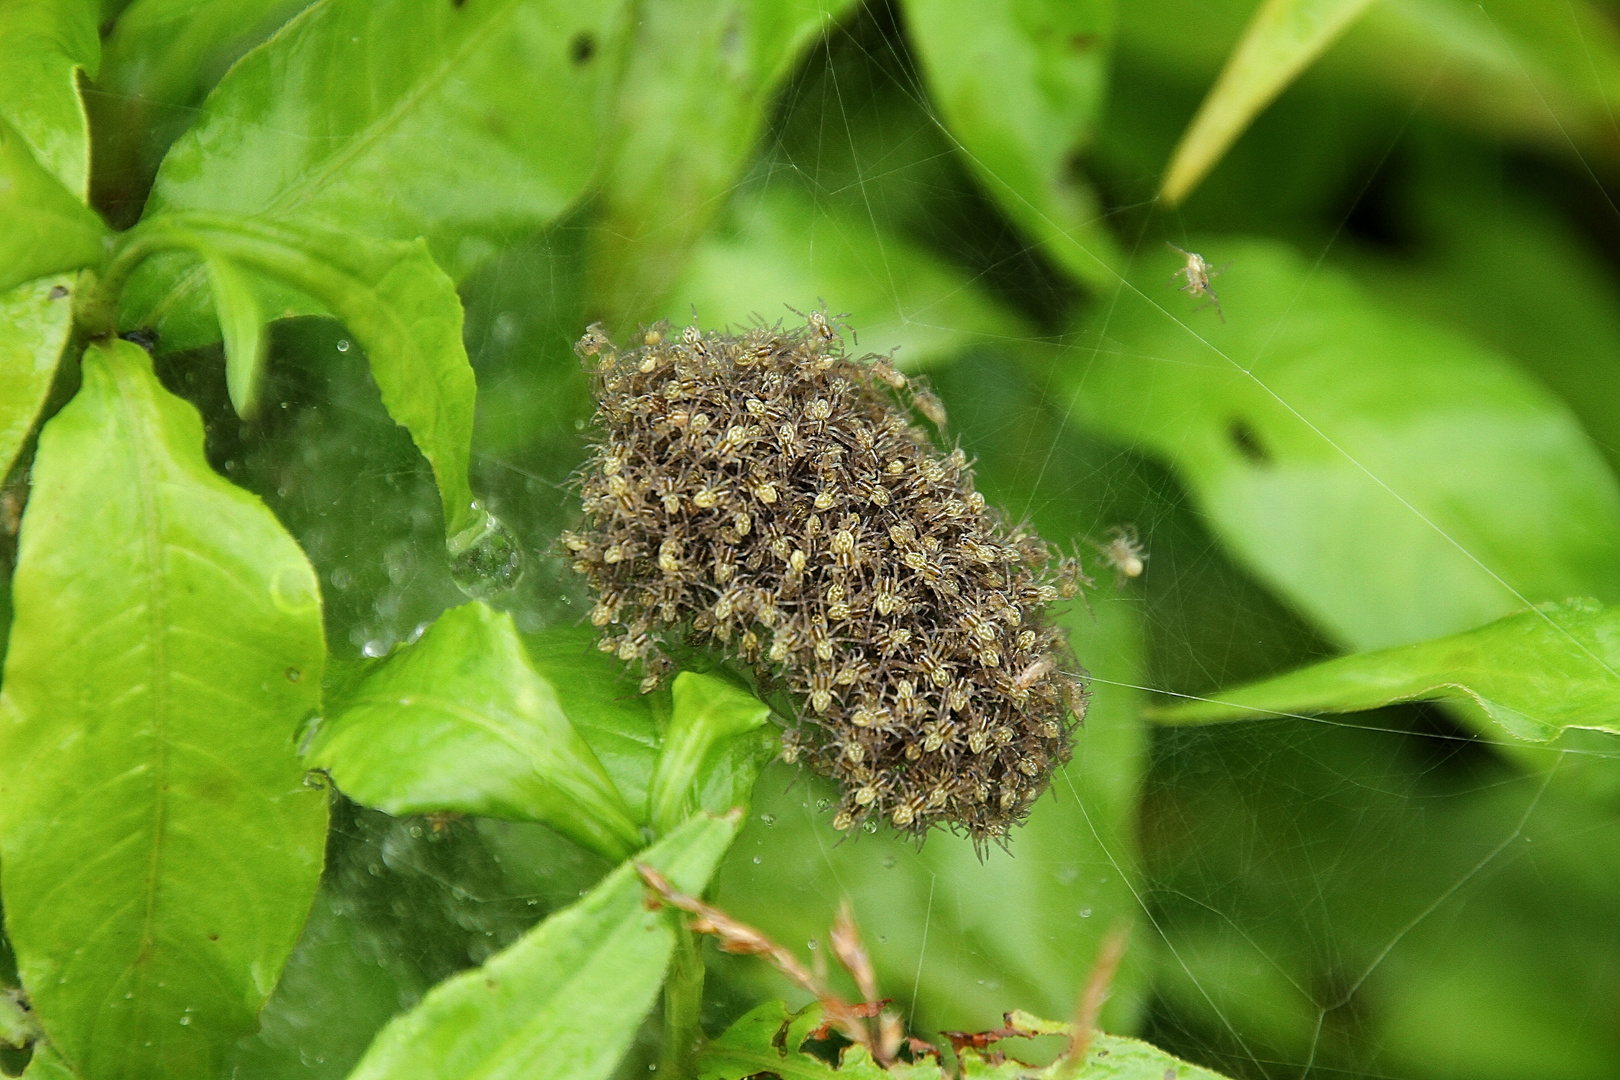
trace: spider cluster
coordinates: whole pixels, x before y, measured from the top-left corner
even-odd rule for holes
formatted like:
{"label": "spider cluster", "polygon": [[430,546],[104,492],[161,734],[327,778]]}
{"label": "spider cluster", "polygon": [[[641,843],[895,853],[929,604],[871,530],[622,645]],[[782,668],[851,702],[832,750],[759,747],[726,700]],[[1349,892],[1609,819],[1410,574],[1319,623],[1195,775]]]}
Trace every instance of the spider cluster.
{"label": "spider cluster", "polygon": [[1083,718],[1088,698],[1063,632],[1046,619],[1046,606],[1088,584],[1075,560],[1062,557],[1026,528],[1011,525],[977,492],[963,451],[940,454],[907,408],[943,421],[939,401],[882,358],[851,359],[825,316],[813,311],[802,329],[756,328],[739,335],[653,327],[633,351],[622,353],[594,326],[577,346],[593,375],[600,437],[580,475],[586,523],[561,539],[598,594],[591,621],[603,630],[602,649],[643,665],[643,692],[654,688],[671,667],[664,646],[683,641],[716,646],[784,682],[799,705],[798,725],[784,734],[783,754],[841,782],[842,796],[833,824],[842,830],[879,817],[920,837],[935,823],[963,828],[977,840],[999,837],[1023,817],[1070,751],[1071,722]]}

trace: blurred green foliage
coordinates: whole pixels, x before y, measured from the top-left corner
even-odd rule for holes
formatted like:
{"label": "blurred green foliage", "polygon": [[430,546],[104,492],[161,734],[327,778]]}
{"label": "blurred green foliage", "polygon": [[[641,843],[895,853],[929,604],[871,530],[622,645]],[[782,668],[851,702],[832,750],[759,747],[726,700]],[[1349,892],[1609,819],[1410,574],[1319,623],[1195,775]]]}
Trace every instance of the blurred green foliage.
{"label": "blurred green foliage", "polygon": [[[1620,13],[1599,0],[722,1],[0,0],[0,446],[0,611],[11,629],[0,696],[0,983],[26,989],[45,1029],[30,1076],[324,1077],[416,1075],[644,1076],[694,1024],[752,1053],[808,996],[756,957],[727,956],[648,911],[623,855],[648,843],[706,897],[803,956],[824,955],[839,902],[851,899],[884,993],[916,1031],[993,1029],[1010,1008],[1067,1018],[1110,929],[1133,928],[1101,1025],[1234,1077],[1605,1078],[1620,1072],[1620,754],[1614,606],[1620,599]],[[847,321],[846,342],[928,375],[989,499],[1085,557],[1098,586],[1065,617],[1095,696],[1073,760],[1004,850],[833,832],[824,782],[776,762],[738,673],[695,656],[677,688],[638,696],[635,676],[592,647],[585,598],[554,543],[579,510],[568,479],[590,437],[591,397],[571,344],[598,318],[623,339],[647,321],[790,322],[821,306]],[[1209,259],[1219,310],[1178,291],[1170,242]],[[1141,538],[1147,569],[1129,579],[1101,553],[1116,527]],[[336,786],[319,887],[319,788]],[[668,965],[665,1019],[643,1022]],[[133,1021],[109,1021],[128,986]],[[0,1048],[9,1075],[29,1054]]]}

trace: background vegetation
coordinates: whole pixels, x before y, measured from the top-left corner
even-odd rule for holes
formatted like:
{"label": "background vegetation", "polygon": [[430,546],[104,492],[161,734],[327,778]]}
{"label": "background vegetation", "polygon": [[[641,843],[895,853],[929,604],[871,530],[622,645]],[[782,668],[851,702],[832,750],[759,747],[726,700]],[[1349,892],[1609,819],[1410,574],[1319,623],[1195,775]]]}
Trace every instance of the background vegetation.
{"label": "background vegetation", "polygon": [[[1067,1018],[1111,928],[1133,927],[1101,1024],[1232,1076],[1611,1077],[1620,1063],[1620,676],[1620,296],[1617,291],[1620,31],[1602,0],[905,0],[883,2],[426,0],[0,0],[0,597],[10,627],[0,699],[0,984],[0,1067],[42,1077],[628,1076],[688,1068],[666,1033],[733,1031],[699,1060],[704,1076],[741,1077],[804,994],[759,960],[724,955],[643,908],[632,852],[808,958],[850,898],[884,992],[916,1032],[991,1029],[1008,1008]],[[556,554],[593,405],[571,343],[598,318],[620,339],[658,317],[713,328],[825,305],[871,350],[930,378],[990,500],[1090,557],[1114,527],[1134,527],[1149,556],[1138,580],[1096,565],[1091,603],[1065,615],[1096,696],[1073,762],[1004,851],[937,834],[919,850],[883,832],[841,840],[823,783],[776,761],[767,714],[727,672],[702,668],[648,698],[581,624],[590,604]],[[1212,261],[1220,311],[1178,291],[1171,241]],[[1201,1075],[1136,1044],[1111,1044],[1120,1076]],[[774,1065],[785,1076],[839,1074],[797,1054]]]}

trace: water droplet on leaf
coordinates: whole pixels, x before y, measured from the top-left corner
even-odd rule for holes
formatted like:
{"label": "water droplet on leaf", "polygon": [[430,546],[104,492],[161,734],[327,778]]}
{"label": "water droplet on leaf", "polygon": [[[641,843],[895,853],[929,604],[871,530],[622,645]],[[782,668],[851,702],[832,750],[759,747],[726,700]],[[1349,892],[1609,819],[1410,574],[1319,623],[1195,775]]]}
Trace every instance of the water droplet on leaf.
{"label": "water droplet on leaf", "polygon": [[487,601],[513,588],[521,578],[523,571],[523,552],[515,536],[506,525],[493,515],[478,508],[478,517],[474,524],[449,539],[450,572],[458,587],[472,599]]}

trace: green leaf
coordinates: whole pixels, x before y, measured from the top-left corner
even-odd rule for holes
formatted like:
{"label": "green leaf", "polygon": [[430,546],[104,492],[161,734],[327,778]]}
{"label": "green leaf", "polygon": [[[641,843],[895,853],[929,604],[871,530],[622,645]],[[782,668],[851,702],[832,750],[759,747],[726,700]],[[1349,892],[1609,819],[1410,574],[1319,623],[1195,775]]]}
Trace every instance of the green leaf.
{"label": "green leaf", "polygon": [[[403,425],[432,467],[441,492],[453,553],[464,551],[488,528],[489,516],[474,505],[467,477],[477,385],[462,340],[462,307],[453,284],[435,263],[424,244],[372,240],[318,228],[211,215],[189,214],[155,217],[128,233],[108,275],[109,288],[133,266],[160,261],[148,257],[168,251],[227,259],[254,275],[253,288],[268,280],[296,290],[344,324],[364,348],[385,407],[397,423]],[[119,325],[140,325],[126,304]]]}
{"label": "green leaf", "polygon": [[1153,718],[1168,723],[1204,723],[1271,714],[1310,714],[1361,711],[1403,701],[1466,697],[1474,700],[1501,729],[1521,740],[1547,741],[1571,726],[1620,733],[1620,609],[1583,600],[1518,613],[1464,633],[1390,649],[1335,658],[1269,679],[1220,692],[1211,700],[1192,701],[1151,710]]}
{"label": "green leaf", "polygon": [[1191,192],[1249,124],[1296,77],[1329,46],[1366,10],[1372,0],[1267,0],[1254,14],[1241,39],[1181,140],[1168,167],[1160,195],[1171,204],[1179,203]]}
{"label": "green leaf", "polygon": [[523,638],[534,667],[554,688],[564,713],[597,757],[639,823],[648,821],[648,796],[661,745],[661,717],[654,707],[655,701],[667,713],[667,696],[661,692],[645,695],[638,693],[636,680],[629,676],[623,663],[596,648],[600,635],[593,627],[558,626]]}
{"label": "green leaf", "polygon": [[1102,106],[1114,30],[1114,1],[1108,0],[913,0],[903,5],[908,33],[916,46],[934,101],[972,168],[1012,219],[1039,242],[1057,263],[1082,282],[1098,287],[1115,285],[1124,259],[1104,226],[1104,209],[1078,169]]}
{"label": "green leaf", "polygon": [[38,161],[25,139],[10,124],[0,119],[0,293],[8,293],[21,284],[46,275],[78,269],[98,263],[104,254],[103,240],[108,231],[100,218]]}
{"label": "green leaf", "polygon": [[[552,221],[580,197],[595,167],[622,5],[591,0],[490,0],[463,4],[406,0],[321,0],[240,61],[210,95],[194,128],[174,145],[159,171],[145,215],[186,210],[253,215],[400,241],[426,237],[436,260],[457,280],[492,253]],[[203,274],[153,265],[131,282],[130,315],[160,331],[164,348],[188,348],[216,340]]]}
{"label": "green leaf", "polygon": [[218,478],[204,460],[202,423],[193,407],[164,391],[140,347],[116,340],[85,352],[82,389],[41,433],[15,573],[13,618],[0,705],[0,875],[8,929],[25,987],[49,1039],[76,1071],[95,1076],[215,1077],[224,1048],[251,1028],[299,931],[319,877],[326,822],[325,795],[305,785],[293,743],[298,722],[318,708],[324,652],[318,584],[300,549],[256,498]]}
{"label": "green leaf", "polygon": [[670,831],[701,805],[699,797],[704,784],[702,770],[717,745],[760,728],[769,717],[770,708],[750,693],[717,676],[684,671],[673,682],[673,711],[650,789],[649,803],[651,822],[660,833]]}
{"label": "green leaf", "polygon": [[615,326],[627,330],[661,305],[690,251],[724,205],[727,194],[760,135],[773,89],[789,72],[804,48],[853,5],[853,0],[673,0],[643,7],[619,88],[609,164],[600,196],[601,216],[592,232],[592,308],[605,314]]}
{"label": "green leaf", "polygon": [[71,333],[73,324],[71,292],[72,276],[52,276],[28,282],[0,295],[0,478],[8,472],[31,431],[51,385],[59,359]]}
{"label": "green leaf", "polygon": [[[543,1075],[589,1080],[610,1076],[652,1004],[676,942],[674,916],[646,909],[644,884],[627,861],[576,904],[556,914],[480,967],[442,982],[415,1009],[385,1027],[349,1080],[458,1080],[470,1076],[498,1080]],[[738,816],[692,818],[643,854],[642,861],[663,872],[681,891],[700,894],[736,832]]]}
{"label": "green leaf", "polygon": [[82,70],[91,78],[96,77],[100,53],[97,6],[92,0],[13,0],[0,8],[0,53],[7,61],[0,69],[0,119],[21,135],[42,167],[82,201],[87,193],[89,162],[87,125],[77,86],[77,73]]}
{"label": "green leaf", "polygon": [[248,417],[255,412],[265,353],[266,331],[262,310],[257,297],[244,277],[228,259],[215,257],[208,260],[209,275],[225,346],[227,386],[232,403],[239,416]]}
{"label": "green leaf", "polygon": [[833,314],[847,313],[862,352],[886,353],[898,348],[897,362],[908,370],[937,362],[970,345],[1029,334],[1019,318],[992,299],[969,275],[896,237],[876,233],[867,221],[819,210],[809,199],[775,185],[756,196],[735,200],[730,226],[711,233],[696,250],[662,314],[678,326],[690,321],[694,306],[703,325],[746,325],[759,316],[769,322],[794,317],[783,308],[784,302],[807,312],[825,298]]}
{"label": "green leaf", "polygon": [[1216,279],[1227,322],[1177,293],[1169,275],[1180,259],[1171,252],[1144,262],[1107,316],[1099,315],[1058,363],[1075,416],[1101,432],[1162,454],[1178,468],[1216,531],[1238,560],[1341,642],[1358,649],[1379,648],[1459,632],[1533,603],[1584,595],[1620,600],[1620,488],[1565,407],[1494,352],[1369,301],[1347,279],[1266,241],[1213,239],[1191,245],[1228,272]]}
{"label": "green leaf", "polygon": [[616,860],[636,851],[643,839],[620,795],[588,746],[570,724],[551,685],[531,666],[509,616],[474,602],[444,613],[419,641],[384,659],[334,698],[305,755],[310,764],[327,769],[340,789],[355,800],[395,815],[453,811],[544,823],[583,845]]}
{"label": "green leaf", "polygon": [[[11,126],[31,148],[35,159],[70,191],[82,197],[86,192],[89,154],[86,122],[77,87],[77,71],[95,74],[99,49],[96,6],[87,0],[16,0],[0,7],[0,76],[0,121]],[[0,290],[0,478],[9,471],[43,404],[72,328],[71,276],[61,275]]]}
{"label": "green leaf", "polygon": [[166,148],[197,120],[197,109],[208,91],[235,61],[307,4],[301,0],[134,0],[111,22],[94,95],[87,102],[94,117],[97,205],[110,206],[133,202],[132,212],[137,211]]}
{"label": "green leaf", "polygon": [[1335,71],[1358,81],[1375,80],[1450,120],[1462,119],[1494,141],[1506,135],[1535,145],[1600,155],[1611,154],[1614,110],[1620,103],[1620,39],[1607,4],[1580,0],[1546,3],[1541,0],[1406,0],[1373,5],[1332,56]]}
{"label": "green leaf", "polygon": [[48,1045],[39,1045],[35,1050],[32,1059],[23,1074],[25,1080],[78,1080],[78,1076],[54,1049]]}
{"label": "green leaf", "polygon": [[[698,1080],[743,1080],[750,1076],[775,1074],[785,1080],[942,1080],[950,1074],[937,1062],[898,1063],[887,1070],[878,1067],[860,1046],[845,1048],[837,1068],[802,1048],[805,1035],[820,1022],[821,1006],[815,1003],[792,1015],[780,1001],[757,1006],[704,1048],[699,1065]],[[1222,1080],[1218,1074],[1182,1061],[1143,1041],[1094,1032],[1085,1063],[1072,1075],[1092,1080]],[[994,1043],[991,1051],[1009,1055],[1004,1061],[970,1052],[960,1056],[961,1077],[968,1080],[1066,1080],[1071,1074],[1066,1063],[1059,1061],[1037,1069],[1018,1060],[1021,1042],[1017,1038]],[[1074,1029],[1070,1024],[1047,1021],[1014,1010],[1008,1019],[1021,1030],[1070,1037]]]}

